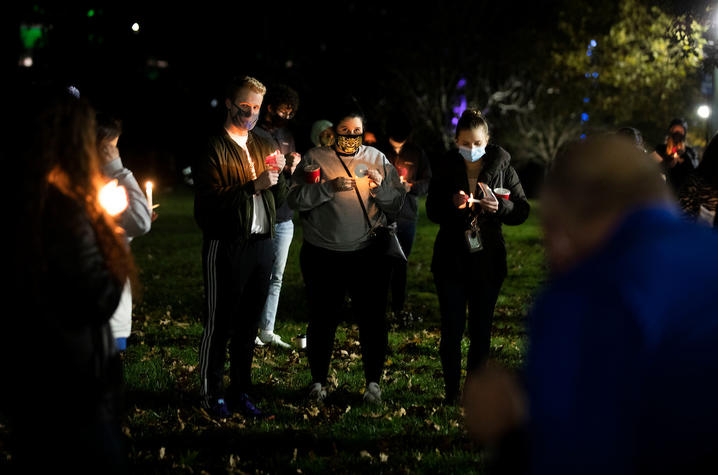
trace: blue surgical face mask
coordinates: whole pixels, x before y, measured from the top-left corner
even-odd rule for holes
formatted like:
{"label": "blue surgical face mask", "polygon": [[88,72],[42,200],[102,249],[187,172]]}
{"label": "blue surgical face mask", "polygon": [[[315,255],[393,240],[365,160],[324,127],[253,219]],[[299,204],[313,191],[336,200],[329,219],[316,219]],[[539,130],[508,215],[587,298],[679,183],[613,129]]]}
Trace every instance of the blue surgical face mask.
{"label": "blue surgical face mask", "polygon": [[465,161],[470,162],[475,162],[485,155],[486,147],[485,146],[481,147],[473,147],[470,149],[462,147],[459,147],[459,153],[461,154]]}

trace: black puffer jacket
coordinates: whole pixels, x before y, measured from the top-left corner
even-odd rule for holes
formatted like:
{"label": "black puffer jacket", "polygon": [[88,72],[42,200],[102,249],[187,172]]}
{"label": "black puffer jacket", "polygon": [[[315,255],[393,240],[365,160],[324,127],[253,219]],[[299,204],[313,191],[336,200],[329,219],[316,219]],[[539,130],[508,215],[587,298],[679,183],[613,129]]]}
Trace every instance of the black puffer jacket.
{"label": "black puffer jacket", "polygon": [[499,198],[499,208],[496,214],[480,213],[479,224],[484,250],[476,253],[469,252],[464,233],[469,227],[473,216],[481,210],[477,204],[459,210],[453,203],[453,195],[462,190],[468,195],[475,192],[476,183],[469,187],[465,161],[456,149],[449,151],[434,169],[426,203],[427,214],[430,220],[441,225],[435,242],[432,263],[432,272],[452,274],[470,272],[475,261],[486,262],[485,256],[491,253],[496,268],[488,270],[506,274],[504,241],[501,229],[503,224],[519,225],[527,219],[530,207],[517,175],[510,163],[510,155],[498,145],[489,144],[486,149],[483,168],[479,176],[479,181],[487,184],[493,189],[502,186],[511,191],[509,200]]}

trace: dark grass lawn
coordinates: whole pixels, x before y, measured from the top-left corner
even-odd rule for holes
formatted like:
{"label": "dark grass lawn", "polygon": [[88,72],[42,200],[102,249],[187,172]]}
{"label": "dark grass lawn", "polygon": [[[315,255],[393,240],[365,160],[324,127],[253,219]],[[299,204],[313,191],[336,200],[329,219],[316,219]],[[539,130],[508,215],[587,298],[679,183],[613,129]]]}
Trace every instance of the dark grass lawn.
{"label": "dark grass lawn", "polygon": [[[437,226],[426,219],[423,204],[414,248],[410,259],[408,307],[415,319],[391,322],[390,348],[382,385],[384,401],[383,407],[364,406],[361,396],[364,384],[357,329],[349,317],[338,331],[330,376],[332,391],[323,406],[308,405],[305,396],[310,379],[306,358],[301,351],[257,347],[253,372],[259,406],[276,414],[275,421],[253,422],[236,415],[227,420],[214,420],[198,407],[198,348],[202,330],[201,236],[192,216],[192,190],[183,188],[156,194],[159,217],[149,235],[136,239],[132,245],[144,287],[142,299],[135,305],[133,331],[125,357],[126,411],[123,427],[128,442],[130,461],[134,472],[163,473],[316,473],[328,472],[435,473],[483,473],[486,465],[485,454],[466,436],[460,408],[442,406],[443,386],[438,347],[440,338],[438,304],[429,267]],[[493,328],[492,355],[513,369],[521,365],[526,345],[524,320],[533,295],[545,275],[535,206],[527,223],[518,227],[504,227],[508,251],[509,274],[499,299]],[[301,242],[301,227],[297,225],[286,271],[275,331],[287,340],[305,331],[307,311],[298,259]],[[462,344],[465,359],[468,342]]]}

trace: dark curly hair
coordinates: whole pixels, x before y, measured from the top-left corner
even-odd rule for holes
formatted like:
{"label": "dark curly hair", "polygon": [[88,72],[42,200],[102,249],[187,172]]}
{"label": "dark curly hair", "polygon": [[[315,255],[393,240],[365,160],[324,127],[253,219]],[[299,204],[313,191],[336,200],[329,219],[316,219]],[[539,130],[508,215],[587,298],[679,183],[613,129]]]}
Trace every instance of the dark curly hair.
{"label": "dark curly hair", "polygon": [[295,113],[299,107],[299,95],[294,89],[284,84],[279,84],[268,88],[264,101],[267,106],[271,106],[275,109],[282,105],[290,105]]}

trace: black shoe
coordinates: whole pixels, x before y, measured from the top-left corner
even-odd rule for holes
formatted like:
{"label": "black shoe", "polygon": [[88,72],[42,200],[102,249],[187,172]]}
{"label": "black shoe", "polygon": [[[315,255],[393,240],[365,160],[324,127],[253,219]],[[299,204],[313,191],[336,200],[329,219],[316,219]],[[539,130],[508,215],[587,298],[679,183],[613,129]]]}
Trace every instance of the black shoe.
{"label": "black shoe", "polygon": [[241,413],[248,418],[260,419],[273,420],[276,416],[265,413],[255,406],[246,393],[242,393],[233,404],[234,410]]}

